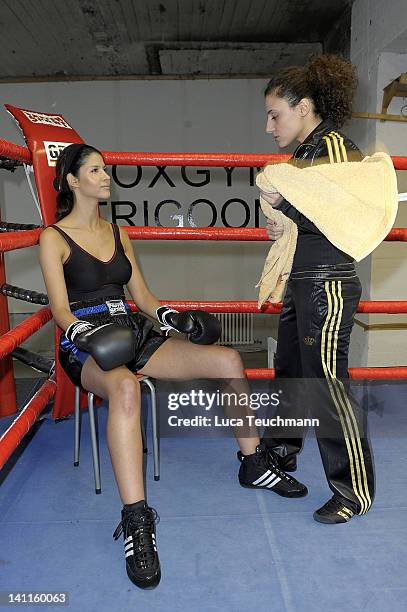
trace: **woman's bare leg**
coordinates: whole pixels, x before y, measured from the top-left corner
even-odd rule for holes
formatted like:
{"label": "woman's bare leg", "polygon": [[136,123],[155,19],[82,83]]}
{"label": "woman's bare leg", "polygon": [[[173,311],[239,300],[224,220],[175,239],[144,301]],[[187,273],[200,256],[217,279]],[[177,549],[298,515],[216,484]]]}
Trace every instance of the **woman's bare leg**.
{"label": "woman's bare leg", "polygon": [[[185,379],[204,378],[233,379],[232,385],[235,393],[244,393],[249,395],[249,388],[245,378],[244,369],[239,353],[233,349],[216,345],[197,345],[187,341],[176,338],[170,338],[153,354],[147,363],[139,372],[157,379]],[[253,426],[250,437],[236,436],[241,451],[245,455],[254,453],[259,442],[257,431]]]}
{"label": "woman's bare leg", "polygon": [[140,415],[140,386],[134,374],[125,367],[116,368],[108,372],[103,371],[90,356],[86,361],[82,369],[81,380],[83,387],[109,402],[107,429],[107,441],[116,480],[123,504],[132,504],[145,498],[142,465],[142,445]]}

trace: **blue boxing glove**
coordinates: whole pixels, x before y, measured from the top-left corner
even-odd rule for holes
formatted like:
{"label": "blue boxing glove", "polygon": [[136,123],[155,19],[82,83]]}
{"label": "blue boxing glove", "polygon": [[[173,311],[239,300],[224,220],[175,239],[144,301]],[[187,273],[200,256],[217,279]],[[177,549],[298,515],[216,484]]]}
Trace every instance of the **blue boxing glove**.
{"label": "blue boxing glove", "polygon": [[96,326],[86,321],[78,320],[71,324],[65,332],[66,337],[79,349],[90,354],[104,371],[107,371],[126,364],[134,358],[136,346],[135,343],[135,337],[131,329],[114,323],[110,323],[99,326]]}
{"label": "blue boxing glove", "polygon": [[162,306],[156,310],[157,318],[162,325],[161,329],[168,334],[171,329],[179,332],[188,334],[191,342],[199,344],[211,344],[219,340],[221,333],[221,325],[219,320],[211,314],[201,310],[192,310],[181,312],[176,311],[168,306]]}

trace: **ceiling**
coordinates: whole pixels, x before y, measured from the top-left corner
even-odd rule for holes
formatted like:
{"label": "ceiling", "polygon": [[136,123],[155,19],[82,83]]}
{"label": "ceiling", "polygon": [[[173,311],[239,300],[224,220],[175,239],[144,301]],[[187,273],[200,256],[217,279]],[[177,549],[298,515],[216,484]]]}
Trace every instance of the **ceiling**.
{"label": "ceiling", "polygon": [[349,53],[351,0],[98,0],[1,0],[0,5],[0,28],[2,59],[0,66],[0,80],[4,82],[45,79],[108,78],[195,78],[209,76],[252,76],[269,74],[271,70],[289,64],[305,62],[311,54],[326,51]]}

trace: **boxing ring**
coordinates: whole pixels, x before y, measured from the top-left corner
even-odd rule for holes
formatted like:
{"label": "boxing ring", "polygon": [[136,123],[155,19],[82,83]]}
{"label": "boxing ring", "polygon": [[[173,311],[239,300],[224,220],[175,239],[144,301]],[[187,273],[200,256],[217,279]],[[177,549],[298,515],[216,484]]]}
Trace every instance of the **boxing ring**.
{"label": "boxing ring", "polygon": [[[7,283],[4,261],[4,253],[37,245],[43,227],[17,226],[11,223],[1,222],[0,230],[0,417],[14,414],[17,410],[14,374],[11,353],[38,330],[51,321],[52,316],[46,295],[12,286]],[[55,206],[55,193],[52,187],[53,166],[46,162],[44,146],[49,144],[41,134],[34,136],[23,122],[22,113],[29,114],[33,125],[48,121],[47,129],[54,132],[47,135],[49,140],[62,144],[81,141],[79,136],[60,115],[49,115],[27,111],[6,105],[7,109],[18,121],[28,142],[28,148],[0,139],[0,156],[9,160],[33,166],[44,226],[54,222]],[[0,438],[0,465],[1,469],[49,402],[54,398],[53,418],[58,419],[72,413],[74,405],[74,388],[59,365],[56,350],[55,364],[42,386],[23,408],[10,426]],[[175,153],[147,153],[102,151],[106,165],[168,166],[257,167],[286,161],[290,156],[277,154]],[[263,241],[269,242],[265,229],[251,228],[232,228],[210,227],[206,228],[140,227],[124,227],[131,240]],[[279,314],[282,305],[266,303],[259,309],[256,301],[162,301],[179,310],[202,309],[214,313],[236,313]],[[407,366],[350,368],[350,377],[356,379],[407,379],[407,370]],[[40,309],[10,330],[7,296],[44,305]],[[360,301],[357,313],[407,314],[407,301],[380,301]],[[246,376],[250,379],[274,378],[274,368],[245,369]],[[407,242],[407,228],[393,228],[384,240]],[[407,171],[407,157],[397,156],[392,157],[395,169]],[[60,331],[55,328],[55,345],[57,348]],[[138,309],[134,302],[129,302],[133,311]]]}

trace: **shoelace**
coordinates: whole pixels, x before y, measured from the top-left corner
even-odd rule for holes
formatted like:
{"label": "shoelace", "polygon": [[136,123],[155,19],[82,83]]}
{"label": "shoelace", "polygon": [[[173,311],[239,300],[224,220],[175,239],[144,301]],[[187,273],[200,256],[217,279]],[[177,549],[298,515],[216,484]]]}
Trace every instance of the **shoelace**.
{"label": "shoelace", "polygon": [[291,484],[296,484],[298,481],[294,478],[288,475],[285,471],[278,467],[278,460],[275,452],[271,449],[266,449],[266,460],[268,464],[270,464],[273,470],[279,477],[283,479],[287,482]]}
{"label": "shoelace", "polygon": [[160,521],[159,516],[154,508],[149,507],[140,513],[128,512],[120,522],[115,531],[113,537],[116,541],[123,532],[126,538],[131,534],[133,537],[134,543],[135,559],[138,566],[142,569],[147,569],[153,566],[156,560],[155,542],[152,536],[154,532],[154,525]]}
{"label": "shoelace", "polygon": [[161,331],[165,332],[165,335],[168,336],[170,331],[175,329],[174,328],[166,319],[166,316],[171,313],[174,312],[174,313],[178,313],[178,311],[170,308],[171,307],[167,307],[167,310],[163,313],[159,319],[160,323],[162,323],[162,325],[160,328]]}

